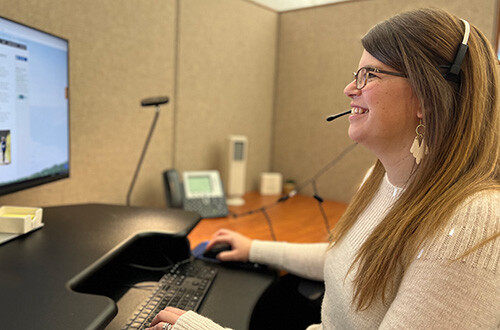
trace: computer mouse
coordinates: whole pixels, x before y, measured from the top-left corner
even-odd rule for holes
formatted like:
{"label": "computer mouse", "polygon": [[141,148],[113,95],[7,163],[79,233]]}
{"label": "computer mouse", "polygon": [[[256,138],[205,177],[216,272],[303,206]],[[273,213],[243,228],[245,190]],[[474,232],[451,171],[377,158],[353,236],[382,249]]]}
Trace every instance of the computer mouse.
{"label": "computer mouse", "polygon": [[232,248],[230,244],[224,243],[219,243],[212,246],[210,250],[205,250],[203,254],[203,257],[211,259],[216,259],[216,256],[221,252],[226,251],[230,251]]}

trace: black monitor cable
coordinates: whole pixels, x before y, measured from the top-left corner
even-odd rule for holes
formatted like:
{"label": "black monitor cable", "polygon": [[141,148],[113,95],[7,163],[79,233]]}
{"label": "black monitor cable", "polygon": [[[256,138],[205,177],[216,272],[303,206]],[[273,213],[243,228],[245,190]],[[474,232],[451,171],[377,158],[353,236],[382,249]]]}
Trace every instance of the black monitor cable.
{"label": "black monitor cable", "polygon": [[193,260],[192,256],[189,256],[188,258],[175,262],[171,259],[163,252],[162,251],[162,256],[164,257],[168,264],[167,266],[150,266],[142,265],[134,263],[129,263],[128,266],[139,269],[145,270],[162,272],[166,273],[177,264],[182,264],[187,263]]}
{"label": "black monitor cable", "polygon": [[[172,268],[178,264],[183,264],[191,262],[195,259],[192,255],[187,258],[182,260],[175,263],[163,253],[162,254],[166,259],[169,264],[168,266],[164,266],[158,267],[142,265],[133,263],[129,263],[128,266],[134,268],[149,271],[155,272],[168,273]],[[124,285],[124,287],[142,290],[146,290],[148,291],[157,287],[157,283],[155,284],[136,284]]]}

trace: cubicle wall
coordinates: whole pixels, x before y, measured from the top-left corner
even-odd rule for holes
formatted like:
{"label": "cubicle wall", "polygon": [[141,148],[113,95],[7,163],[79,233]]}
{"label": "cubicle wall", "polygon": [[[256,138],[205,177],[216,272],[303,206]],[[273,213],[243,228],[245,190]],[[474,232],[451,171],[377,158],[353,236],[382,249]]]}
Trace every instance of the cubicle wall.
{"label": "cubicle wall", "polygon": [[277,40],[277,13],[262,8],[246,1],[223,0],[182,0],[179,9],[179,37],[178,62],[175,166],[181,170],[218,169],[223,168],[225,140],[229,134],[245,135],[248,139],[247,190],[257,189],[256,181],[260,173],[270,170],[271,145]]}
{"label": "cubicle wall", "polygon": [[[352,79],[352,72],[356,71],[362,51],[360,39],[375,24],[400,12],[421,7],[440,7],[468,20],[480,28],[493,43],[498,9],[496,0],[479,0],[475,1],[463,0],[416,0],[412,1],[390,0],[360,0],[288,12],[280,15],[278,75],[276,94],[276,118],[273,135],[274,149],[272,160],[273,169],[281,172],[286,176],[301,182],[316,174],[319,169],[330,162],[352,143],[347,134],[349,123],[346,116],[328,124],[325,119],[328,115],[349,109],[350,99],[343,94],[343,89]],[[373,156],[361,146],[357,148],[317,180],[318,191],[322,197],[347,202],[358,187],[366,171],[375,162]],[[311,185],[304,192],[311,193]]]}
{"label": "cubicle wall", "polygon": [[[329,124],[325,122],[326,115],[348,109],[349,101],[341,92],[357,66],[361,50],[359,39],[376,22],[402,10],[431,5],[446,8],[478,25],[492,41],[496,20],[496,0],[458,1],[432,0],[405,1],[395,0],[361,0],[283,13],[277,13],[246,0],[169,0],[155,1],[133,0],[71,0],[67,1],[47,0],[0,0],[0,15],[63,37],[70,40],[70,82],[71,178],[0,197],[0,205],[31,205],[42,206],[91,202],[124,204],[128,188],[154,115],[154,108],[140,108],[140,99],[151,96],[168,95],[172,101],[161,109],[160,117],[132,196],[132,205],[164,207],[164,191],[161,172],[175,166],[179,171],[221,168],[224,139],[228,134],[245,134],[249,141],[247,190],[257,190],[260,172],[277,171],[299,182],[307,180],[351,143],[347,136],[348,121],[344,118]],[[320,196],[348,202],[364,172],[375,159],[359,146],[336,166],[321,176],[317,183]]]}
{"label": "cubicle wall", "polygon": [[[21,0],[11,1],[1,0],[0,5],[0,15],[5,17],[69,39],[70,55],[70,161],[71,169],[70,178],[0,197],[0,204],[29,205],[40,206],[92,202],[124,204],[127,190],[155,110],[140,107],[140,99],[154,95],[171,95],[174,89],[175,19],[175,1],[112,0],[58,1]],[[161,205],[163,192],[159,172],[169,165],[172,151],[172,140],[170,134],[173,125],[171,104],[163,109],[133,197],[135,204]]]}
{"label": "cubicle wall", "polygon": [[159,1],[129,0],[84,0],[56,1],[23,0],[9,1],[1,0],[0,15],[69,39],[70,43],[70,80],[71,178],[0,197],[0,204],[29,205],[41,206],[91,202],[124,204],[129,186],[154,115],[154,108],[140,108],[141,98],[166,94],[172,99],[168,105],[162,106],[159,119],[131,198],[131,205],[165,207],[165,198],[162,171],[174,167],[180,170],[211,169],[219,167],[224,138],[229,134],[246,134],[249,139],[250,156],[248,166],[249,189],[257,174],[270,168],[271,133],[277,32],[277,14],[249,2],[229,0],[165,0]]}

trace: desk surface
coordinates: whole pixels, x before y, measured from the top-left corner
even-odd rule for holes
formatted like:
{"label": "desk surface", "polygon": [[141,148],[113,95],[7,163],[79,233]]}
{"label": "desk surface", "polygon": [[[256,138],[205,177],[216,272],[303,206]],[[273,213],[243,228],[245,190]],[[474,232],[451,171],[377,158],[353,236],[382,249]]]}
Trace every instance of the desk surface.
{"label": "desk surface", "polygon": [[[186,240],[185,236],[199,221],[198,214],[181,211],[92,204],[44,208],[43,216],[44,228],[0,245],[0,317],[2,328],[11,329],[31,328],[48,329],[86,329],[101,328],[113,319],[117,312],[117,307],[113,300],[105,296],[75,292],[70,287],[77,278],[104,263],[120,250],[131,247],[129,241],[141,242],[141,248],[148,251],[137,251],[137,259],[160,249],[171,236],[179,236]],[[220,321],[232,321],[224,318],[220,303],[227,295],[215,295],[204,303],[204,314]],[[213,284],[216,290],[225,291],[224,280],[234,283],[248,280],[248,274],[242,271],[222,270],[219,282]],[[271,279],[260,275],[250,278],[261,292],[270,283]],[[240,305],[248,315],[252,311],[247,302]],[[152,241],[153,245],[145,245],[142,243]],[[237,312],[242,312],[235,306]]]}
{"label": "desk surface", "polygon": [[[263,196],[256,192],[251,192],[244,195],[245,204],[241,206],[231,206],[230,211],[241,216],[224,218],[202,219],[198,225],[191,231],[188,237],[191,243],[195,245],[204,240],[210,239],[211,235],[219,228],[225,228],[233,230],[255,239],[268,240],[272,239],[266,217],[258,210],[265,206],[269,206],[266,211],[273,226],[277,241],[282,241],[302,243],[317,242],[328,242],[328,234],[324,220],[318,201],[311,196],[297,195],[281,203],[275,204],[280,196]],[[329,200],[325,200],[321,205],[328,221],[329,228],[333,228],[347,208],[347,204]]]}

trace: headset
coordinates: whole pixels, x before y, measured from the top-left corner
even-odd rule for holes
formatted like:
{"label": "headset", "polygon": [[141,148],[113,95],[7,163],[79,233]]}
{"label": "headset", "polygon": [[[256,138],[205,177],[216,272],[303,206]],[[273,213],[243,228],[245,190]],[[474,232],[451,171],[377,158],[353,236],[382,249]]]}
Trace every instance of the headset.
{"label": "headset", "polygon": [[462,43],[460,45],[452,65],[441,66],[439,67],[445,68],[449,68],[449,71],[442,76],[447,80],[454,82],[458,84],[460,83],[460,75],[459,75],[461,68],[462,63],[466,53],[468,49],[468,45],[467,45],[470,33],[470,25],[467,20],[461,19],[464,23],[465,27],[464,35]]}
{"label": "headset", "polygon": [[[467,20],[461,19],[464,23],[465,27],[464,36],[461,44],[460,45],[452,65],[442,65],[438,67],[445,69],[449,69],[448,72],[444,73],[443,76],[446,80],[459,84],[460,84],[460,72],[462,63],[466,53],[468,49],[468,45],[467,45],[470,33],[470,25]],[[327,117],[326,121],[331,121],[351,113],[351,109],[344,112],[333,115]]]}

